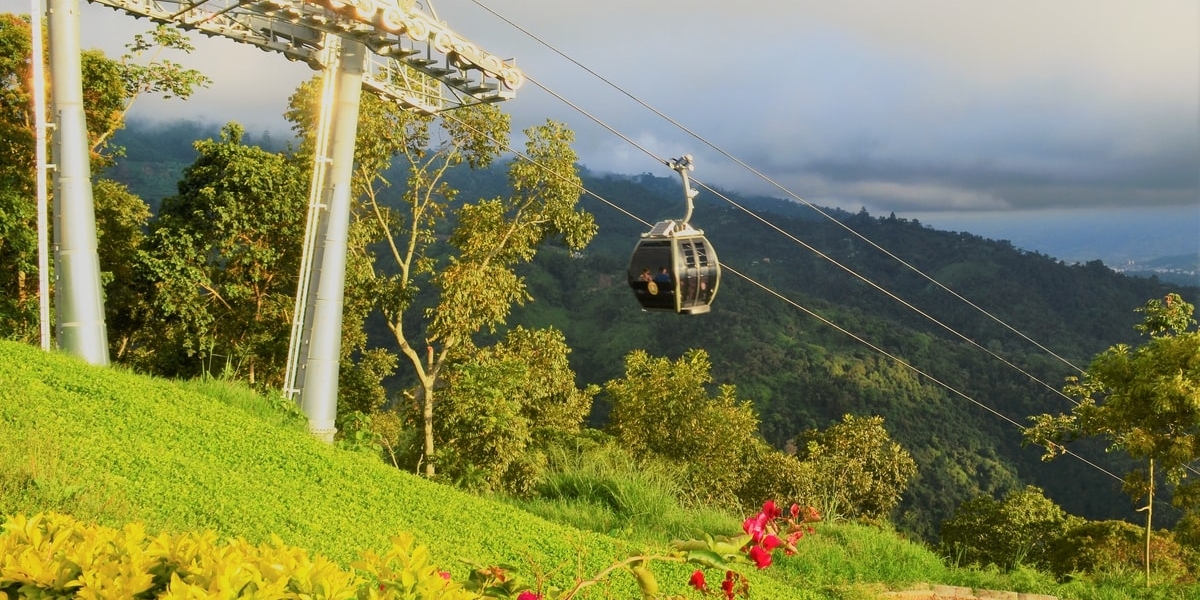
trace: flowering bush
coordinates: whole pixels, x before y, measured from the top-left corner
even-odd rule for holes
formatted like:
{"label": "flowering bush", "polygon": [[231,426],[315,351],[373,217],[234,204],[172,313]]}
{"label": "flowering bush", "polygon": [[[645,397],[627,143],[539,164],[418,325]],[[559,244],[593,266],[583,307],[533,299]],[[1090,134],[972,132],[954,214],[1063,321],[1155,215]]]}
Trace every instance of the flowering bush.
{"label": "flowering bush", "polygon": [[[580,579],[568,590],[555,589],[539,581],[535,587],[521,582],[510,565],[475,567],[466,583],[453,582],[450,574],[434,565],[426,547],[417,545],[410,534],[392,537],[392,546],[382,556],[368,550],[348,571],[320,556],[310,557],[306,551],[287,546],[277,538],[257,546],[240,539],[221,541],[213,531],[149,537],[138,523],[119,530],[77,521],[72,517],[55,513],[9,517],[0,527],[0,597],[114,597],[195,598],[215,594],[221,597],[304,597],[331,600],[473,600],[479,598],[514,600],[568,600],[617,571],[628,570],[634,576],[644,598],[659,598],[658,584],[648,565],[654,560],[698,565],[687,583],[700,594],[728,600],[749,595],[748,579],[732,569],[737,564],[752,564],[761,569],[770,566],[772,553],[782,546],[789,554],[817,517],[816,511],[792,505],[789,515],[785,515],[769,500],[760,512],[743,522],[743,535],[674,542],[665,555],[638,555],[616,562],[589,579]],[[718,590],[708,588],[705,569],[721,569],[725,574]]]}
{"label": "flowering bush", "polygon": [[[782,547],[787,555],[796,553],[796,544],[804,535],[813,531],[810,523],[820,520],[819,514],[811,507],[803,508],[793,503],[786,515],[773,500],[768,500],[758,513],[747,518],[743,523],[743,533],[733,537],[705,535],[704,539],[672,541],[670,551],[663,555],[636,555],[617,562],[588,579],[580,579],[571,589],[562,590],[539,583],[536,587],[521,583],[511,566],[476,567],[465,587],[481,594],[483,598],[529,600],[568,600],[574,598],[582,589],[600,582],[616,571],[627,570],[633,575],[644,599],[659,598],[659,584],[649,566],[653,561],[693,564],[699,567],[690,576],[688,585],[702,595],[731,600],[737,597],[749,598],[749,581],[734,569],[734,565],[754,565],[758,570],[771,566],[774,552]],[[725,572],[718,590],[710,588],[705,574],[709,568]]]}

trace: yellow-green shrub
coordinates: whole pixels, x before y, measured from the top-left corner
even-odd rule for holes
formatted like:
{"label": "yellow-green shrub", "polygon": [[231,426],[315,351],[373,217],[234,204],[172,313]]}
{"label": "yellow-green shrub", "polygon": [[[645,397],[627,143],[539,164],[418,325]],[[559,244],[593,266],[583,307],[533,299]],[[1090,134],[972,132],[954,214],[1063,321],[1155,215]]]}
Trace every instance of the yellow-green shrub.
{"label": "yellow-green shrub", "polygon": [[67,515],[53,513],[30,516],[16,515],[7,519],[0,534],[0,592],[19,597],[140,598],[265,598],[459,600],[476,597],[448,579],[430,562],[427,550],[406,534],[392,538],[392,548],[381,556],[370,551],[348,571],[321,556],[310,557],[306,550],[287,546],[278,537],[256,547],[241,539],[222,541],[211,531],[148,537],[140,524],[130,524],[119,530],[80,522]]}

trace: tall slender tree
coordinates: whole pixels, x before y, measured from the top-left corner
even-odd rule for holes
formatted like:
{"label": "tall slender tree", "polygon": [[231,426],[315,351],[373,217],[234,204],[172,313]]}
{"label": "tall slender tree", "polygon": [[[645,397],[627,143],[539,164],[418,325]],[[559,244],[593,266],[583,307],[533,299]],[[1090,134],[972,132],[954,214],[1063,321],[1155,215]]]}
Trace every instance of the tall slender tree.
{"label": "tall slender tree", "polygon": [[[475,333],[497,330],[513,307],[530,299],[523,281],[512,268],[531,259],[541,244],[557,238],[572,250],[581,249],[596,232],[593,216],[576,208],[582,187],[576,171],[572,132],[554,121],[526,130],[525,158],[512,161],[509,171],[510,196],[463,202],[445,177],[452,168],[486,168],[508,149],[509,118],[493,105],[478,104],[436,116],[414,113],[372,96],[365,96],[360,106],[354,186],[358,226],[370,227],[373,234],[355,238],[362,244],[351,253],[372,258],[371,287],[400,354],[418,383],[413,399],[418,408],[425,474],[436,474],[434,425],[436,388],[445,367],[472,354]],[[286,115],[304,141],[301,147],[311,154],[319,94],[316,80],[305,83],[291,99]],[[391,205],[382,197],[391,184],[384,176],[395,160],[400,163],[406,179],[398,201]],[[418,293],[432,294],[428,311],[415,310]],[[378,239],[384,249],[378,255],[365,242]]]}
{"label": "tall slender tree", "polygon": [[1036,416],[1024,433],[1027,440],[1047,448],[1046,459],[1061,455],[1067,443],[1082,438],[1098,437],[1107,440],[1113,449],[1122,451],[1147,466],[1130,471],[1125,478],[1125,490],[1136,500],[1146,497],[1147,527],[1146,563],[1147,581],[1150,574],[1150,537],[1155,492],[1160,478],[1175,491],[1172,502],[1190,513],[1200,509],[1200,481],[1186,480],[1191,465],[1200,457],[1200,356],[1200,332],[1193,317],[1194,307],[1172,292],[1162,299],[1152,299],[1138,310],[1145,314],[1144,321],[1135,328],[1149,339],[1136,348],[1121,343],[1109,348],[1094,359],[1083,376],[1070,378],[1064,391],[1079,401],[1069,414]]}

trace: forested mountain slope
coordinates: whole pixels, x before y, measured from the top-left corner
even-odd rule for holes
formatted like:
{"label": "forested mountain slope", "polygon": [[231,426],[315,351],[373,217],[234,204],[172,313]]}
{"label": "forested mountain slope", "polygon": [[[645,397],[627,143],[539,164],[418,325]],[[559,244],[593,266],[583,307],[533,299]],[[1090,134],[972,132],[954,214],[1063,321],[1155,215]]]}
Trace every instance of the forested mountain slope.
{"label": "forested mountain slope", "polygon": [[[536,300],[515,315],[515,323],[562,328],[574,352],[572,363],[583,383],[599,383],[621,374],[621,357],[633,347],[672,357],[695,346],[711,353],[716,381],[733,384],[758,407],[764,436],[779,448],[807,428],[825,427],[845,413],[884,415],[888,429],[915,457],[920,469],[896,519],[903,528],[929,537],[961,501],[982,493],[999,495],[1028,482],[1039,486],[1070,512],[1097,519],[1130,515],[1130,504],[1114,478],[1073,458],[1042,464],[1038,448],[1022,448],[1019,428],[1030,415],[1068,410],[1070,402],[1059,393],[1065,377],[1087,367],[1091,357],[1115,343],[1136,341],[1137,307],[1174,289],[1155,280],[1118,275],[1097,261],[1075,266],[970,234],[936,231],[911,220],[829,211],[837,223],[809,209],[772,199],[738,198],[771,225],[704,193],[692,222],[705,231],[727,269],[711,314],[692,317],[640,312],[624,282],[624,265],[642,226],[601,203],[589,201],[602,232],[582,258],[544,252],[528,273]],[[683,214],[678,180],[643,176],[635,178],[584,178],[589,189],[649,221]],[[1118,474],[1125,471],[1100,449],[1087,448],[1087,458]],[[919,274],[879,248],[913,266]]]}
{"label": "forested mountain slope", "polygon": [[[727,269],[711,314],[691,317],[641,312],[625,282],[625,264],[643,225],[589,195],[582,204],[596,216],[600,232],[581,255],[548,247],[523,272],[535,300],[514,312],[509,325],[552,326],[564,331],[579,384],[602,383],[623,374],[623,357],[635,348],[673,358],[694,347],[710,353],[715,382],[732,384],[758,408],[764,438],[781,448],[805,429],[827,426],[845,414],[882,415],[892,436],[912,453],[920,470],[895,519],[902,528],[925,537],[936,537],[937,527],[961,502],[979,494],[999,495],[1030,482],[1069,511],[1093,519],[1131,516],[1130,504],[1116,479],[1075,459],[1041,463],[1039,448],[1022,448],[1019,428],[1033,414],[1068,410],[1070,401],[1058,393],[1065,379],[1110,345],[1136,341],[1134,308],[1174,290],[1195,303],[1200,291],[1115,273],[1097,261],[1072,265],[971,234],[938,231],[906,219],[827,210],[834,221],[805,206],[773,198],[735,197],[758,218],[702,191],[692,223],[706,232]],[[683,216],[680,182],[674,175],[606,176],[584,171],[586,189],[649,222]],[[155,207],[184,159],[173,152],[151,150],[159,142],[176,149],[186,128],[166,131],[163,142],[143,132],[119,140],[137,160],[139,180],[116,169],[110,173]],[[488,198],[506,194],[503,165],[479,172],[459,171],[451,179],[463,199]],[[1085,449],[1088,458],[1118,474],[1125,471],[1099,448]],[[605,397],[599,396],[591,419],[594,426],[605,424]],[[384,196],[398,202],[401,190],[392,188]],[[381,323],[376,334],[382,342],[388,335]],[[393,381],[393,392],[409,383]]]}

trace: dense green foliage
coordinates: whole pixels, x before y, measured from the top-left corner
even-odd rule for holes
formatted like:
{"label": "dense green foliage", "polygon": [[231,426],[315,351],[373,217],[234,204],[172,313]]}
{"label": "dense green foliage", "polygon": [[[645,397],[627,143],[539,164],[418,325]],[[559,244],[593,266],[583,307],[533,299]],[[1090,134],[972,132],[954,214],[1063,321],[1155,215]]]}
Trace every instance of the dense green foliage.
{"label": "dense green foliage", "polygon": [[[710,366],[705,351],[689,351],[677,361],[650,357],[644,352],[635,351],[627,357],[625,377],[608,382],[605,389],[612,402],[610,430],[636,460],[663,460],[674,463],[684,470],[691,499],[701,504],[730,507],[743,504],[737,495],[748,479],[747,461],[757,432],[757,418],[749,403],[739,399],[733,386],[722,386],[715,397],[710,395],[705,387],[711,381]],[[752,505],[765,499],[751,499],[744,504]]]}
{"label": "dense green foliage", "polygon": [[884,427],[883,417],[857,417],[847,414],[842,421],[823,430],[808,430],[800,437],[797,455],[801,462],[799,497],[820,510],[827,519],[845,518],[887,522],[916,471],[916,465],[909,453],[892,439]]}
{"label": "dense green foliage", "polygon": [[578,433],[591,406],[594,389],[577,390],[567,359],[569,353],[561,334],[553,330],[530,331],[519,327],[509,331],[504,340],[478,352],[468,361],[454,366],[446,380],[447,386],[440,417],[435,423],[434,431],[440,448],[437,458],[442,474],[468,488],[501,491],[523,495],[528,493],[546,469],[546,452],[556,437]]}
{"label": "dense green foliage", "polygon": [[1023,565],[1045,570],[1050,567],[1049,547],[1061,538],[1072,525],[1065,512],[1044,496],[1042,490],[1028,485],[1025,489],[1008,493],[1001,502],[985,495],[961,504],[952,517],[941,524],[940,535],[941,550],[957,564],[994,565],[1009,571]]}
{"label": "dense green foliage", "polygon": [[[1144,568],[1145,532],[1135,525],[1122,521],[1102,521],[1076,524],[1060,535],[1049,539],[1045,553],[1045,562],[1050,572],[1060,577],[1081,573],[1106,574],[1137,574]],[[1169,532],[1157,531],[1151,536],[1152,576],[1160,581],[1194,581],[1196,568],[1194,551],[1185,550]]]}
{"label": "dense green foliage", "polygon": [[148,302],[156,312],[136,363],[168,376],[193,376],[200,373],[243,372],[251,384],[260,379],[280,386],[301,253],[295,243],[303,233],[306,190],[300,166],[286,157],[242,144],[240,127],[231,124],[224,129],[220,140],[197,141],[198,160],[186,169],[177,195],[165,198],[140,256],[142,276],[147,279]]}

